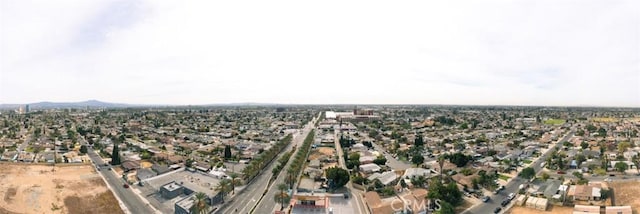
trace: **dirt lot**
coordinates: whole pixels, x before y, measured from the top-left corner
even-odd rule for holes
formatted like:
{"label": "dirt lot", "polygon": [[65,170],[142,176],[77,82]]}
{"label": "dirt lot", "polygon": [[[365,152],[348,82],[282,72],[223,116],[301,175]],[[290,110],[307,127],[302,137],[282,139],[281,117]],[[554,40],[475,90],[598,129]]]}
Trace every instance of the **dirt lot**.
{"label": "dirt lot", "polygon": [[119,213],[123,213],[120,208],[116,199],[108,189],[102,180],[91,165],[71,165],[55,167],[44,165],[8,164],[3,162],[0,166],[0,178],[3,182],[0,185],[0,196],[4,199],[0,201],[0,213]]}
{"label": "dirt lot", "polygon": [[615,205],[620,206],[626,205],[630,205],[635,213],[639,213],[640,203],[640,181],[627,181],[625,182],[613,182],[609,184],[613,189],[615,196]]}
{"label": "dirt lot", "polygon": [[332,156],[335,154],[335,150],[334,148],[322,147],[318,147],[317,149],[312,151],[309,156],[309,160],[313,160],[318,158],[322,156]]}
{"label": "dirt lot", "polygon": [[574,209],[573,207],[561,206],[551,206],[545,211],[541,211],[536,209],[518,206],[514,206],[506,213],[521,214],[572,214]]}

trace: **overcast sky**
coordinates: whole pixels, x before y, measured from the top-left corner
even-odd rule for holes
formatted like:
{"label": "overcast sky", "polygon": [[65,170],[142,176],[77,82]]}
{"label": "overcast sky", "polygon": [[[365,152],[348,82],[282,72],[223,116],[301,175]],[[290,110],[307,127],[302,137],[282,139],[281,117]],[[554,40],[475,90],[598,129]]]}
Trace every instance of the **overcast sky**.
{"label": "overcast sky", "polygon": [[80,101],[94,99],[110,102],[140,104],[200,104],[254,102],[294,104],[431,104],[640,106],[640,1],[631,0],[519,1],[257,1],[65,1],[0,0],[0,103],[27,103],[43,101]]}

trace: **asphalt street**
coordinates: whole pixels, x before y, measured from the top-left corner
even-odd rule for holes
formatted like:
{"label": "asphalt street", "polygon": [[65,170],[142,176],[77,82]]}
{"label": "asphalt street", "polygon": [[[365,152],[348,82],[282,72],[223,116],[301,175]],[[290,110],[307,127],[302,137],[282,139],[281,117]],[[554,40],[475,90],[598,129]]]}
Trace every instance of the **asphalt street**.
{"label": "asphalt street", "polygon": [[[281,153],[267,166],[241,191],[236,193],[236,195],[216,212],[221,214],[234,213],[250,213],[253,207],[255,207],[264,193],[269,184],[269,181],[272,175],[272,169],[277,166],[277,160],[285,153]],[[311,129],[308,124],[303,132],[294,136],[293,142],[288,145],[283,151],[290,151],[294,144],[301,145],[303,140]],[[273,201],[271,197],[264,201]]]}
{"label": "asphalt street", "polygon": [[123,185],[125,184],[123,179],[116,175],[114,171],[107,169],[112,166],[105,167],[104,165],[105,163],[93,149],[89,147],[88,154],[94,164],[95,164],[101,168],[98,172],[108,183],[112,191],[118,199],[123,202],[127,209],[131,213],[155,213],[155,210],[149,207],[150,205],[144,202],[129,188],[124,188]]}
{"label": "asphalt street", "polygon": [[[506,198],[509,193],[517,193],[520,185],[528,182],[528,179],[523,179],[519,177],[516,177],[511,180],[499,194],[491,195],[491,198],[488,202],[477,205],[469,209],[464,212],[466,214],[482,214],[493,213],[495,208],[501,206],[500,203]],[[569,133],[565,135],[562,139],[556,142],[553,147],[550,148],[529,166],[533,167],[538,175],[541,171],[541,163],[543,163],[555,148],[563,144],[561,143],[567,141],[574,135],[574,131],[570,131]],[[511,205],[513,201],[503,209],[502,212]]]}
{"label": "asphalt street", "polygon": [[[276,179],[268,188],[268,190],[264,197],[259,203],[256,207],[254,213],[258,213],[269,212],[273,211],[276,207],[279,211],[281,205],[274,200],[273,197],[279,190],[277,189],[277,185],[283,183],[286,176],[286,171],[289,167],[292,161],[289,161],[281,171],[279,175]],[[298,148],[303,145],[304,140],[309,132],[313,129],[313,126],[315,121],[311,121],[307,126],[306,125],[302,134],[297,136],[294,140],[295,145],[297,145],[296,148]],[[266,174],[271,175],[271,173],[263,173]],[[289,151],[289,149],[284,152]]]}

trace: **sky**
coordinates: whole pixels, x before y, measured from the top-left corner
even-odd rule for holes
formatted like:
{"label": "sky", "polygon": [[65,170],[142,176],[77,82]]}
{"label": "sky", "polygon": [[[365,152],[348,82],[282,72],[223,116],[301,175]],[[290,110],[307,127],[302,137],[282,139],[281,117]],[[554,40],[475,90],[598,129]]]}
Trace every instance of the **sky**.
{"label": "sky", "polygon": [[114,103],[188,105],[249,102],[292,104],[451,104],[476,105],[616,106],[640,107],[640,0],[589,0],[385,1],[164,1],[2,0],[0,4],[0,103],[30,103],[44,101],[68,102],[95,99]]}

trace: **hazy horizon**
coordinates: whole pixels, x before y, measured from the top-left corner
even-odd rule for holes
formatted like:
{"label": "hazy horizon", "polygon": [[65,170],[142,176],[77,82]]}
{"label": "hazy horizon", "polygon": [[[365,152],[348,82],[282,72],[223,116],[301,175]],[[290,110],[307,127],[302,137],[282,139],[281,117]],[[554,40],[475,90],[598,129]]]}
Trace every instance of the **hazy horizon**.
{"label": "hazy horizon", "polygon": [[0,0],[0,104],[23,104],[39,102],[76,102],[95,100],[112,103],[166,105],[201,105],[235,103],[326,104],[502,105],[511,106],[595,106],[640,107],[640,1],[607,1],[603,0],[569,1],[464,1],[460,2],[438,1],[374,2],[366,1],[316,2],[285,1],[223,2],[117,1],[30,1]]}

